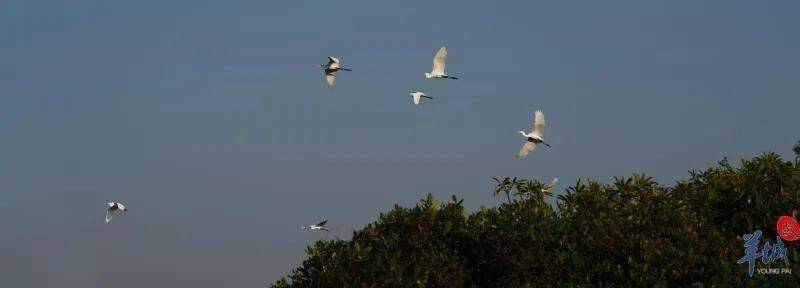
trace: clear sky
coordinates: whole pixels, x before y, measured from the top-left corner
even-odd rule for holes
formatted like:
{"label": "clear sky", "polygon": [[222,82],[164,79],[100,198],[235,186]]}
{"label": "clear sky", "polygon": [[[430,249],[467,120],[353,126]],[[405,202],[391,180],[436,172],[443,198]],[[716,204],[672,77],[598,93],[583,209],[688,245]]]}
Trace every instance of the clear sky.
{"label": "clear sky", "polygon": [[[800,56],[800,1],[347,1],[42,1],[4,0],[0,6],[0,287],[110,287],[210,287],[259,287],[288,273],[304,259],[306,246],[323,235],[300,232],[298,227],[326,219],[339,237],[345,238],[397,203],[410,206],[429,192],[439,198],[462,197],[470,210],[499,204],[491,195],[491,177],[522,176],[547,180],[559,176],[558,193],[581,177],[609,183],[613,177],[645,172],[666,185],[688,175],[687,170],[706,168],[724,157],[734,160],[772,150],[788,158],[800,135]],[[540,147],[524,160],[514,158],[523,140],[515,131],[528,129],[535,109],[543,110],[547,120],[546,137],[553,148]],[[447,71],[460,80],[425,80],[433,55],[444,44],[449,51]],[[335,88],[328,90],[318,65],[335,55],[353,72],[340,72]],[[121,201],[131,209],[108,224],[102,223],[106,201]],[[418,89],[435,98],[415,107],[407,94]]]}

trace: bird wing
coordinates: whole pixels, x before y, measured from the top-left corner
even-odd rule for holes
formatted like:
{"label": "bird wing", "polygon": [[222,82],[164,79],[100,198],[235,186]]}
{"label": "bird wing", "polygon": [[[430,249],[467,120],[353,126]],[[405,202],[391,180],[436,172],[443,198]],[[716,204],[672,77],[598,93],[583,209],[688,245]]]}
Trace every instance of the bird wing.
{"label": "bird wing", "polygon": [[554,179],[550,181],[550,182],[545,185],[545,189],[548,190],[554,187],[556,184],[558,180],[558,178],[554,178]]}
{"label": "bird wing", "polygon": [[526,141],[524,145],[521,148],[517,155],[518,158],[522,158],[527,156],[529,153],[529,152],[533,151],[536,146],[536,144],[535,143],[530,141]]}
{"label": "bird wing", "polygon": [[340,68],[340,62],[338,58],[334,57],[328,57],[329,61],[327,64],[327,68],[330,69],[336,69]]}
{"label": "bird wing", "polygon": [[110,222],[113,216],[114,212],[112,209],[108,209],[105,218],[105,222],[108,223]]}
{"label": "bird wing", "polygon": [[325,220],[315,225],[321,227],[325,225],[325,224],[329,221]]}
{"label": "bird wing", "polygon": [[535,119],[532,131],[531,132],[540,136],[542,135],[544,129],[545,123],[545,121],[544,116],[542,112],[537,110],[536,112],[535,110]]}
{"label": "bird wing", "polygon": [[433,60],[433,67],[432,74],[436,74],[443,75],[445,74],[445,65],[447,54],[446,48],[444,46],[440,48],[440,49],[435,56]]}
{"label": "bird wing", "polygon": [[412,94],[414,104],[416,105],[420,102],[421,94],[417,93],[413,93],[415,94]]}
{"label": "bird wing", "polygon": [[333,86],[335,81],[335,78],[336,70],[326,70],[326,79],[327,83],[329,86]]}

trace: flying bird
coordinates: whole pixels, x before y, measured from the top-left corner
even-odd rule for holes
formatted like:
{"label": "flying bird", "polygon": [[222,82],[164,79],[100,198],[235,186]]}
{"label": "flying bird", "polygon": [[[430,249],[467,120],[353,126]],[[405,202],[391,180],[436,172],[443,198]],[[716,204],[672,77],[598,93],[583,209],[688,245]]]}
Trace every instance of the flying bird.
{"label": "flying bird", "polygon": [[307,227],[305,226],[303,226],[299,227],[303,230],[321,230],[329,232],[331,232],[323,226],[325,226],[328,220],[325,220],[316,224],[313,224]]}
{"label": "flying bird", "polygon": [[439,78],[454,79],[458,79],[457,77],[449,76],[445,73],[446,60],[447,54],[446,47],[442,46],[435,56],[433,60],[433,70],[429,73],[425,72],[425,77],[430,79],[431,78]]}
{"label": "flying bird", "polygon": [[341,67],[339,59],[335,57],[328,57],[329,60],[327,64],[320,65],[325,72],[326,80],[329,86],[333,86],[335,79],[336,72],[340,70],[348,71],[352,71],[352,70]]}
{"label": "flying bird", "polygon": [[545,184],[543,188],[542,187],[542,192],[544,193],[548,193],[556,184],[558,180],[558,178],[554,178],[554,179],[549,182],[550,183]]}
{"label": "flying bird", "polygon": [[551,147],[550,145],[544,142],[543,133],[545,122],[544,116],[541,111],[536,110],[535,113],[535,120],[531,132],[527,133],[524,131],[519,131],[517,132],[527,139],[525,143],[520,150],[517,155],[518,158],[522,158],[528,155],[532,151],[533,151],[537,144],[541,143],[549,147]]}
{"label": "flying bird", "polygon": [[428,96],[424,93],[419,91],[416,91],[409,94],[412,97],[414,105],[418,105],[421,99],[422,98],[433,99],[433,98]]}
{"label": "flying bird", "polygon": [[122,211],[128,211],[128,210],[122,203],[116,202],[108,202],[107,205],[108,207],[107,212],[105,218],[105,222],[108,223],[110,222],[114,214],[121,210]]}

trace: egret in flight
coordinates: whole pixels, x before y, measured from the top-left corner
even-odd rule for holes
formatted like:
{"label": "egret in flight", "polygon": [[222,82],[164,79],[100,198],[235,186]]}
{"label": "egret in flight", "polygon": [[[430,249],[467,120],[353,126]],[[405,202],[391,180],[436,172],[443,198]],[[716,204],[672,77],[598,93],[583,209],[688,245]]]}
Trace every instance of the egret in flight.
{"label": "egret in flight", "polygon": [[433,99],[433,98],[428,96],[424,93],[419,91],[416,91],[409,94],[412,97],[414,105],[418,105],[421,99],[422,98]]}
{"label": "egret in flight", "polygon": [[430,79],[431,78],[439,78],[454,79],[458,79],[457,77],[449,76],[445,73],[446,60],[447,54],[446,48],[443,45],[436,54],[433,60],[433,70],[429,73],[425,72],[425,77]]}
{"label": "egret in flight", "polygon": [[549,182],[550,183],[545,184],[543,188],[542,187],[542,192],[545,193],[549,193],[551,189],[555,186],[558,180],[558,178],[554,178],[554,179]]}
{"label": "egret in flight", "polygon": [[313,224],[307,227],[305,226],[303,226],[299,227],[303,230],[321,230],[329,232],[331,232],[323,226],[325,226],[328,220],[325,220],[316,224]]}
{"label": "egret in flight", "polygon": [[522,158],[528,155],[532,151],[533,151],[537,144],[541,143],[549,147],[551,147],[550,145],[544,142],[543,133],[545,122],[544,116],[541,111],[536,110],[535,113],[535,120],[531,132],[527,133],[524,131],[519,131],[517,132],[527,139],[525,143],[520,150],[517,155],[518,158]]}
{"label": "egret in flight", "polygon": [[110,222],[114,214],[121,210],[122,211],[128,211],[128,210],[122,203],[116,202],[108,202],[107,205],[108,207],[107,212],[105,218],[105,222],[108,223]]}
{"label": "egret in flight", "polygon": [[324,70],[327,82],[329,86],[333,86],[335,80],[335,76],[336,72],[340,70],[347,71],[352,71],[352,70],[341,67],[339,59],[335,57],[328,57],[329,61],[328,63],[320,66]]}

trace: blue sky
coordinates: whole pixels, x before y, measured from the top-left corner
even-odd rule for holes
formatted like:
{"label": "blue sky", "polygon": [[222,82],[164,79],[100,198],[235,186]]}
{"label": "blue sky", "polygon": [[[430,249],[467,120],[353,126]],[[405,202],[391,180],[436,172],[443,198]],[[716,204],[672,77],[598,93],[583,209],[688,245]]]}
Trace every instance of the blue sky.
{"label": "blue sky", "polygon": [[[113,280],[115,287],[255,287],[277,279],[302,262],[306,246],[322,236],[300,232],[297,227],[328,218],[335,234],[345,238],[397,203],[410,206],[429,192],[442,199],[458,194],[472,210],[499,202],[491,196],[491,177],[522,176],[546,180],[559,176],[558,192],[580,177],[606,182],[617,176],[645,173],[668,185],[687,175],[688,170],[708,167],[723,157],[738,159],[771,150],[787,157],[800,136],[798,82],[800,21],[797,1],[512,1],[500,3],[487,1],[171,1],[0,1],[0,184],[0,287],[108,287]],[[546,137],[553,148],[540,147],[525,160],[514,159],[523,140],[514,131],[528,128],[537,108],[547,117]],[[454,81],[424,79],[434,54],[442,44],[448,47],[448,72],[462,78]],[[318,65],[333,55],[355,71],[340,73],[335,88],[327,89]],[[102,223],[105,201],[122,201],[132,210],[107,225]],[[435,99],[414,107],[407,93],[421,89]]]}

